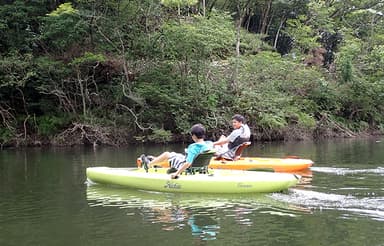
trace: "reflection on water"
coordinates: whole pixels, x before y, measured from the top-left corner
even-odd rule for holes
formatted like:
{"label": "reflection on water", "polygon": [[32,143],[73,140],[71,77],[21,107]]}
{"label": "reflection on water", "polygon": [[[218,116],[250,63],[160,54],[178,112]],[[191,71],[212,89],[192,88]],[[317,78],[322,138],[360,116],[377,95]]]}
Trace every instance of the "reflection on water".
{"label": "reflection on water", "polygon": [[305,187],[311,184],[311,183],[313,179],[313,174],[311,169],[308,169],[297,172],[294,173],[300,175],[301,179],[300,177],[298,184],[297,183],[296,187]]}
{"label": "reflection on water", "polygon": [[204,240],[211,240],[216,239],[217,234],[220,228],[216,221],[208,217],[208,222],[206,216],[200,215],[192,215],[188,220],[188,224],[191,228],[192,234],[194,237],[198,237],[203,239]]}
{"label": "reflection on water", "polygon": [[89,207],[116,207],[120,209],[126,209],[126,216],[136,216],[135,209],[139,209],[139,213],[146,222],[153,223],[160,223],[164,231],[171,231],[184,228],[189,227],[193,236],[203,240],[214,240],[220,232],[220,220],[217,213],[224,213],[224,216],[233,218],[236,223],[242,226],[250,226],[254,223],[250,216],[256,211],[265,214],[269,214],[292,217],[300,216],[298,215],[311,212],[308,209],[282,201],[274,200],[270,194],[226,194],[222,195],[206,194],[185,194],[154,192],[97,185],[89,185],[87,188],[87,199]]}

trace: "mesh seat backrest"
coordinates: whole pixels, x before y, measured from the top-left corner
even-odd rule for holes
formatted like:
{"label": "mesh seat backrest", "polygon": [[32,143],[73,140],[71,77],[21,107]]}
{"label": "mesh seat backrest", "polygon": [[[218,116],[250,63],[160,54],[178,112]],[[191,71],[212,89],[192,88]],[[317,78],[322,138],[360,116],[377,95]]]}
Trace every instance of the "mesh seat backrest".
{"label": "mesh seat backrest", "polygon": [[213,156],[215,152],[214,150],[208,150],[203,152],[202,152],[197,155],[193,161],[191,166],[194,167],[201,167],[208,166],[210,162],[210,161]]}

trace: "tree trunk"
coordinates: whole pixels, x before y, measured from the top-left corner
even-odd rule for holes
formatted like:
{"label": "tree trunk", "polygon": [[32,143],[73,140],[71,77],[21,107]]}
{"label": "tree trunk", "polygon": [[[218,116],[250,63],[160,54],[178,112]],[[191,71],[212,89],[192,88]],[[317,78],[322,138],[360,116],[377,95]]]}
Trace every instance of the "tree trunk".
{"label": "tree trunk", "polygon": [[204,0],[202,2],[203,14],[204,18],[206,15],[206,1]]}
{"label": "tree trunk", "polygon": [[82,80],[81,78],[79,69],[78,68],[77,75],[78,82],[79,84],[80,92],[82,100],[83,116],[85,119],[86,115],[86,109],[87,111],[86,105],[86,101],[84,89],[84,84],[83,86]]}
{"label": "tree trunk", "polygon": [[262,34],[266,34],[267,27],[268,23],[269,13],[270,13],[272,4],[272,0],[268,0],[265,7],[262,9],[260,25],[260,33]]}
{"label": "tree trunk", "polygon": [[244,17],[244,13],[246,13],[247,12],[242,10],[247,10],[247,7],[249,3],[249,0],[246,5],[242,8],[242,7],[239,2],[237,5],[239,16],[238,23],[237,21],[236,44],[236,57],[237,57],[235,66],[235,70],[232,77],[232,87],[234,91],[236,91],[237,85],[238,69],[239,71],[238,64],[238,60],[240,57],[240,46],[241,42],[240,37],[241,25],[243,21]]}
{"label": "tree trunk", "polygon": [[279,36],[281,29],[283,25],[286,20],[286,17],[283,17],[280,22],[279,28],[278,29],[276,33],[276,36],[275,36],[273,48],[275,48],[276,49]]}

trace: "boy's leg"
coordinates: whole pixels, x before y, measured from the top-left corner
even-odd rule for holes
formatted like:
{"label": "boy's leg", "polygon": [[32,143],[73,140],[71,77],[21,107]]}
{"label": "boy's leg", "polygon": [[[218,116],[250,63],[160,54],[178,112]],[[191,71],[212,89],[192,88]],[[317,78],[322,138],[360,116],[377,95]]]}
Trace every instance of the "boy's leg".
{"label": "boy's leg", "polygon": [[165,161],[169,159],[170,155],[170,152],[163,152],[163,153],[156,157],[148,163],[149,167],[151,167],[155,165],[157,164],[155,163],[160,163]]}
{"label": "boy's leg", "polygon": [[186,159],[185,160],[185,155],[179,153],[171,152],[168,161],[169,161],[170,167],[178,169],[185,163]]}

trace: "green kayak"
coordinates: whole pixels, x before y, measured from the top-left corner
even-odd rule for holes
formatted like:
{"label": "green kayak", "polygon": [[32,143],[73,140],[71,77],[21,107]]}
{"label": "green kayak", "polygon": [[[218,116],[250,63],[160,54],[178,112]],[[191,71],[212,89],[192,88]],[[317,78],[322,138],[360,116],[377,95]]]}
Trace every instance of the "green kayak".
{"label": "green kayak", "polygon": [[89,167],[86,171],[89,183],[96,183],[123,186],[138,189],[166,192],[206,193],[265,193],[282,191],[297,184],[301,176],[287,173],[278,173],[234,170],[210,170],[209,174],[201,174],[197,173],[192,175],[182,175],[177,179],[171,179],[169,174],[166,173],[167,168],[152,168],[147,172],[141,168],[121,168],[99,167]]}

